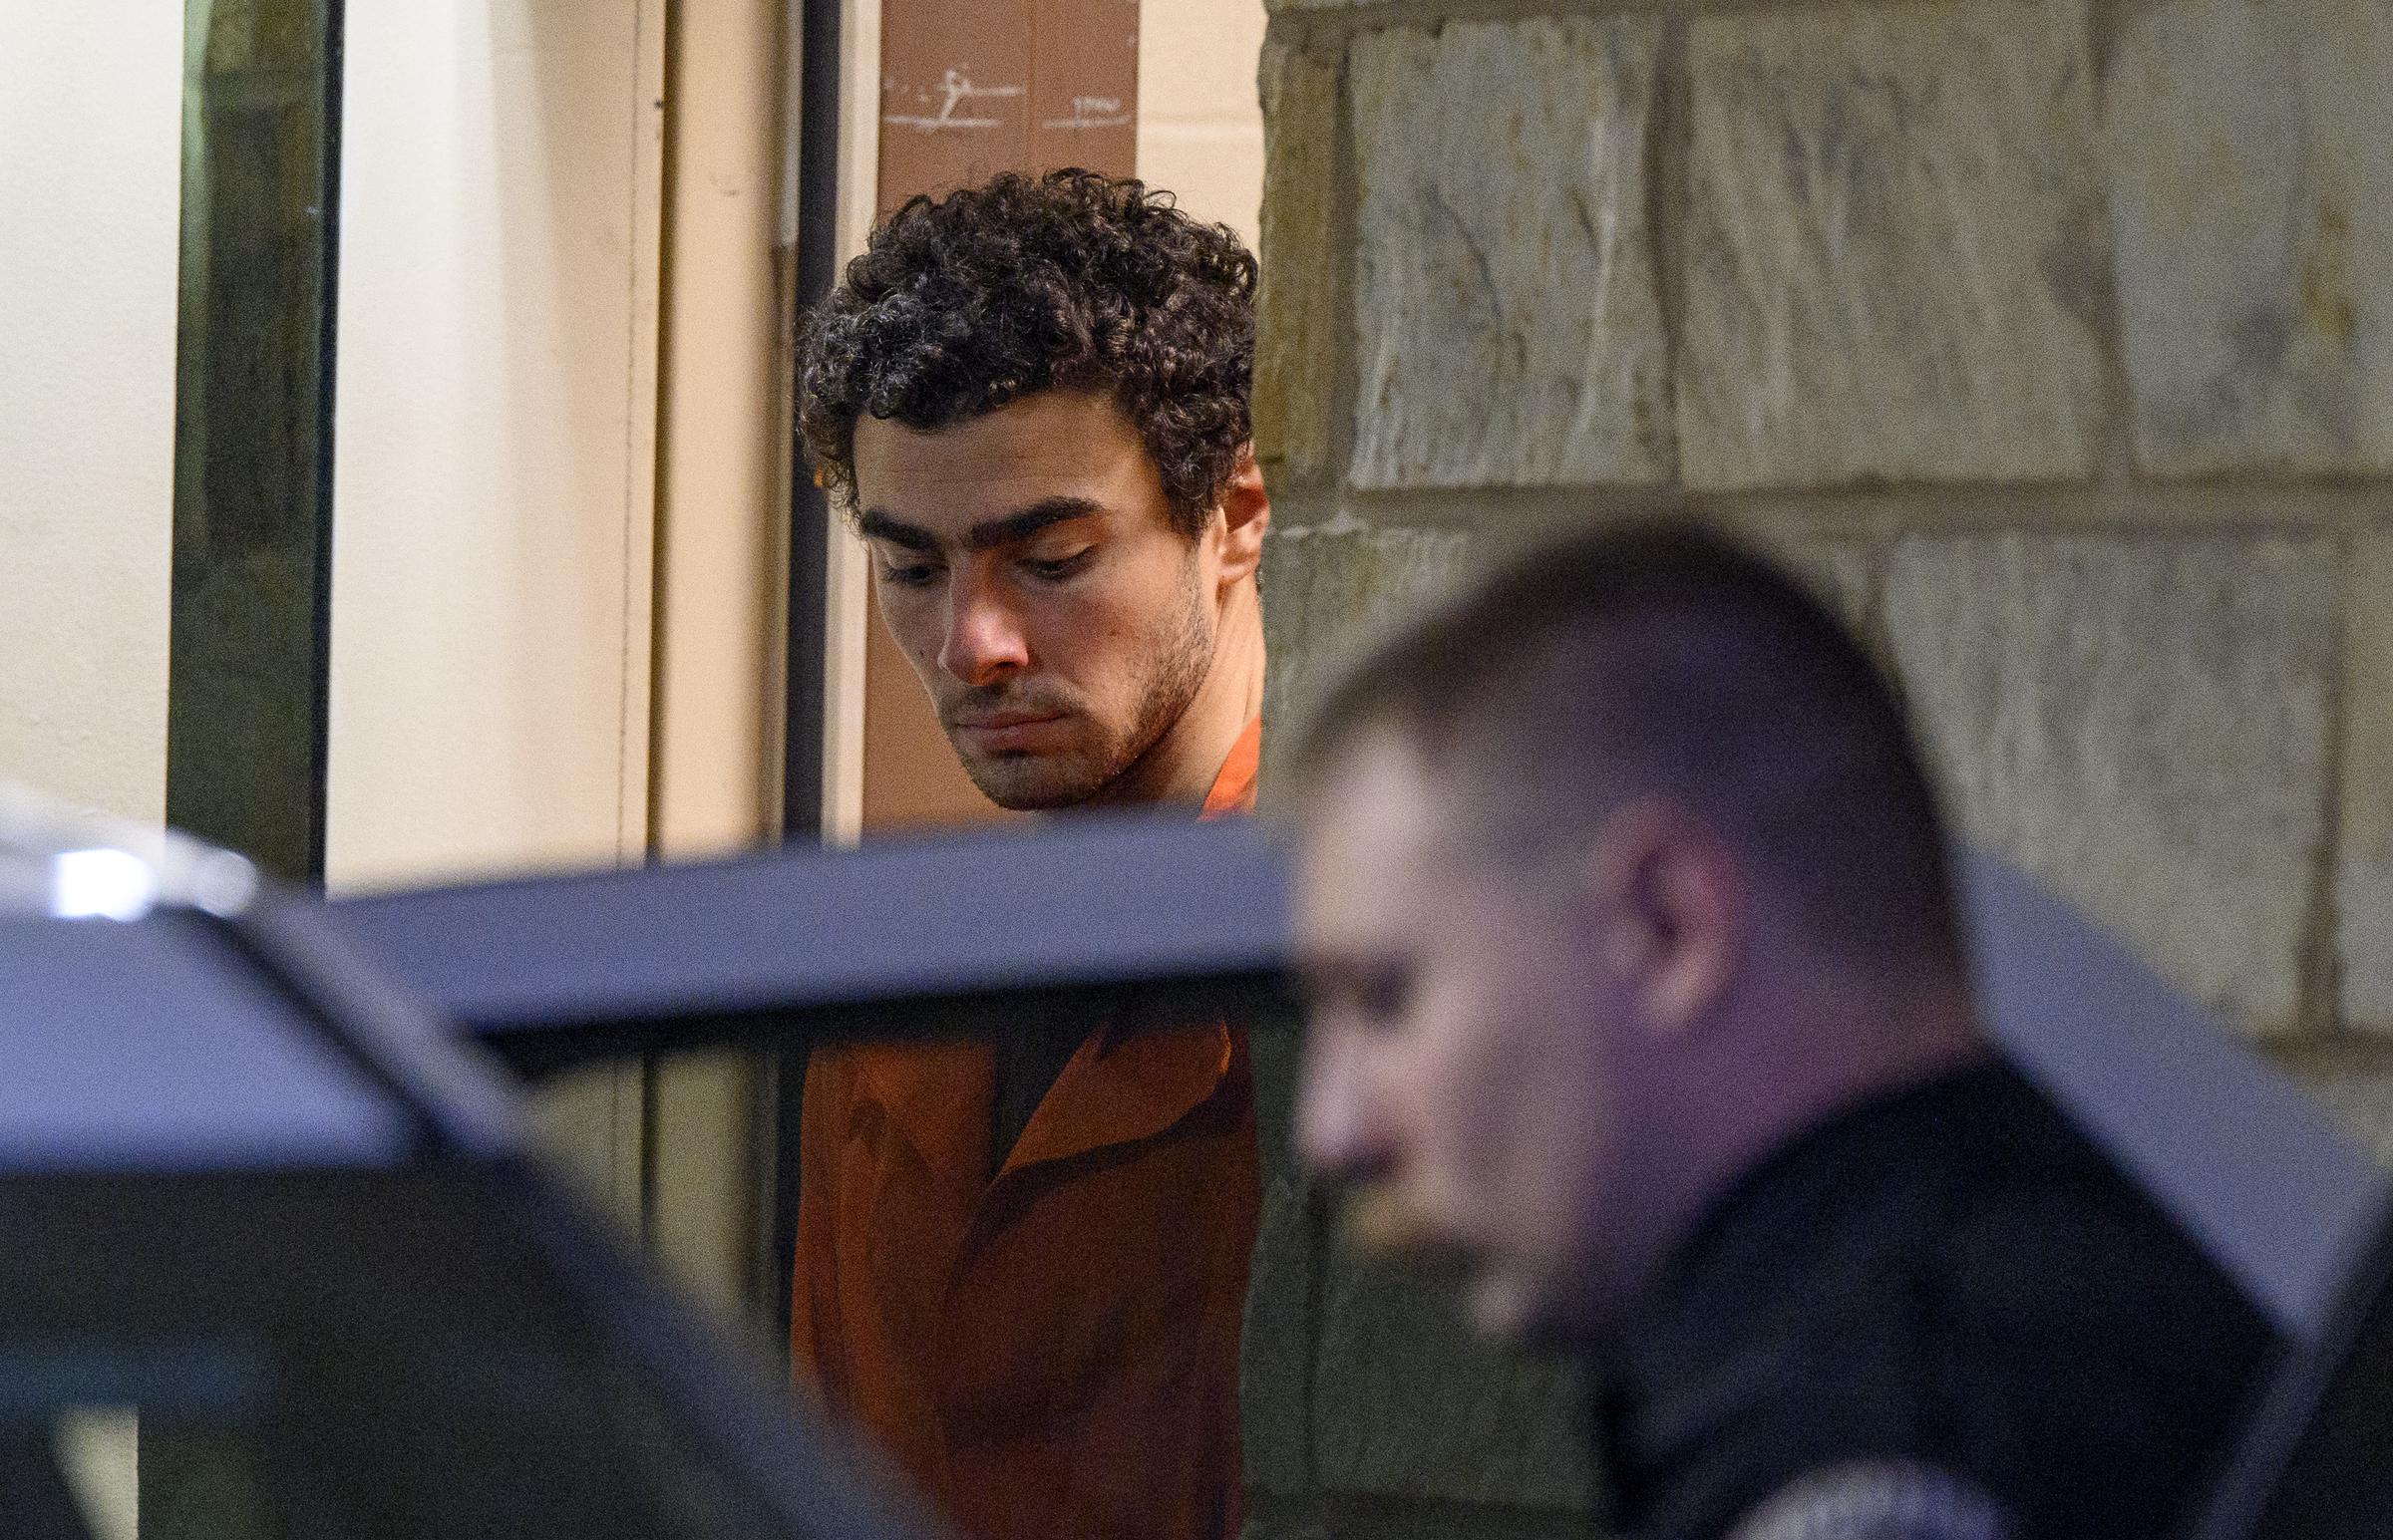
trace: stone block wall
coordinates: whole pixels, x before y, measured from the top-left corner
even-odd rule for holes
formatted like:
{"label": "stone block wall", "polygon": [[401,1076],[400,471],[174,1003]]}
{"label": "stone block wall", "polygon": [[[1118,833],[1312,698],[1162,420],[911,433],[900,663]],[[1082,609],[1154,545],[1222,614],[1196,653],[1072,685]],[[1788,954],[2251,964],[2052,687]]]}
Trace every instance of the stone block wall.
{"label": "stone block wall", "polygon": [[[2311,1083],[2334,1114],[2393,1156],[2393,0],[1277,0],[1260,73],[1268,139],[1256,434],[1277,508],[1265,577],[1272,717],[1285,721],[1357,636],[1519,539],[1566,522],[1692,506],[1784,552],[1900,672],[1961,827],[2036,871]],[[1339,1255],[1315,1201],[1276,1151],[1247,1343],[1248,1447],[1254,1536],[1585,1534],[1601,1479],[1583,1466],[1567,1376],[1471,1343],[1438,1288]],[[1286,1065],[1265,1063],[1267,1092],[1284,1102]]]}

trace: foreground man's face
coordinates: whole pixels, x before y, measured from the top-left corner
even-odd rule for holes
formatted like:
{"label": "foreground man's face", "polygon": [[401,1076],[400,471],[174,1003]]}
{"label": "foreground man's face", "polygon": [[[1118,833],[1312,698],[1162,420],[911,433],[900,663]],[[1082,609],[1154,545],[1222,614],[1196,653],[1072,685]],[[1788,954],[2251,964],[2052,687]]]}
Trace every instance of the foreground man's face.
{"label": "foreground man's face", "polygon": [[1216,541],[1191,541],[1174,528],[1161,478],[1131,423],[1107,399],[1078,393],[1045,392],[966,422],[927,432],[867,417],[855,429],[855,470],[861,529],[871,547],[875,589],[884,621],[929,695],[965,770],[986,796],[1011,809],[1055,808],[1098,799],[1151,750],[1194,700],[1211,662],[1218,619]]}
{"label": "foreground man's face", "polygon": [[1366,1246],[1457,1254],[1471,1263],[1470,1309],[1479,1326],[1498,1335],[1539,1337],[1570,1329],[1591,1225],[1602,1209],[1611,1133],[1602,1039],[1588,1013],[1600,994],[1568,906],[1521,875],[1462,850],[1452,819],[1416,755],[1390,733],[1358,743],[1306,801],[1297,872],[1297,941],[1312,1005],[1297,1112],[1298,1147],[1316,1173],[1352,1184],[1352,1236]]}

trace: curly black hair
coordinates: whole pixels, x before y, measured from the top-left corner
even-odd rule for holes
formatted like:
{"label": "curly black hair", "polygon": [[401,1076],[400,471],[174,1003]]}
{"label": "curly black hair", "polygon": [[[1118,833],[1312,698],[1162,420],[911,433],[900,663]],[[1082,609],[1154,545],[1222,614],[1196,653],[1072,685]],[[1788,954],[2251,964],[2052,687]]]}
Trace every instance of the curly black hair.
{"label": "curly black hair", "polygon": [[854,509],[854,431],[864,415],[934,431],[1052,388],[1107,394],[1135,427],[1162,479],[1175,521],[1193,538],[1216,505],[1249,438],[1256,261],[1231,230],[1182,213],[1170,193],[1078,168],[1032,177],[1009,172],[942,198],[913,197],[877,227],[840,285],[807,319],[800,332],[801,432],[823,484]]}

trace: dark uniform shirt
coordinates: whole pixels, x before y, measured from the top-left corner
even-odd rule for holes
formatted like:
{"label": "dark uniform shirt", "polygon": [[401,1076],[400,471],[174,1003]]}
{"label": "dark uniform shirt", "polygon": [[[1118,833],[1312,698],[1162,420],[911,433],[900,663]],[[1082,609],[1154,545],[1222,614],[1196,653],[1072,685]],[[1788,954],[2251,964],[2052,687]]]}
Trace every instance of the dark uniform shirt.
{"label": "dark uniform shirt", "polygon": [[1775,1153],[1715,1205],[1612,1356],[1595,1403],[1598,1460],[1613,1482],[1616,1528],[1637,1540],[1775,1540],[1802,1535],[1969,1540],[2124,1540],[2165,1534],[2204,1486],[2275,1338],[2249,1301],[2051,1102],[2007,1068],[1989,1064],[1946,1076],[1846,1112]]}

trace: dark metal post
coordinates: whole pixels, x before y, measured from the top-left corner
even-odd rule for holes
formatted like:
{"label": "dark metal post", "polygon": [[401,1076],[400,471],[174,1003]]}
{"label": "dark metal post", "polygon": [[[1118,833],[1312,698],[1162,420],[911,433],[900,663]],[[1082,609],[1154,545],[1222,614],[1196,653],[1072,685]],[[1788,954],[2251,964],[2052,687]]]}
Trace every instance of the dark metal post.
{"label": "dark metal post", "polygon": [[[824,835],[825,760],[828,723],[827,638],[833,515],[826,493],[815,482],[801,450],[792,476],[783,813],[783,839],[792,842],[819,842]],[[837,278],[843,0],[801,0],[796,299],[802,315],[830,293]],[[774,1065],[766,1296],[776,1302],[774,1317],[787,1341],[798,1214],[799,1120],[806,1067],[804,1053],[784,1053]]]}

